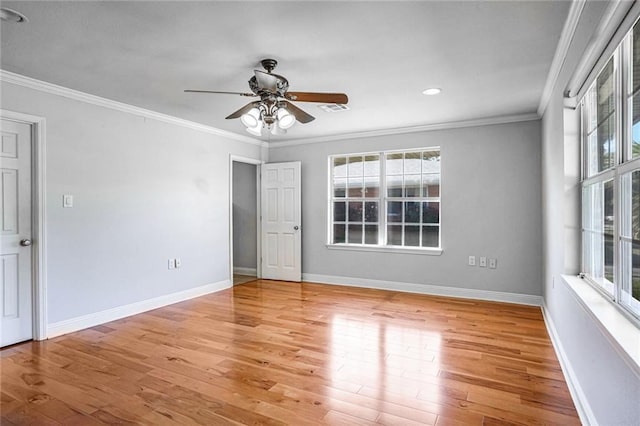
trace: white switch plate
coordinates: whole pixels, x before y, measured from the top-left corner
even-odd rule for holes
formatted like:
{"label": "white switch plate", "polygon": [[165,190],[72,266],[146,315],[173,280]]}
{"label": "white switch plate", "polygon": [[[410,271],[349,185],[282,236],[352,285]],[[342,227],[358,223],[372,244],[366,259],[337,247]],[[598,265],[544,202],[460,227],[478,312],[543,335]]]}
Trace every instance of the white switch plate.
{"label": "white switch plate", "polygon": [[479,258],[479,266],[482,267],[486,267],[487,265],[487,258],[483,256]]}
{"label": "white switch plate", "polygon": [[168,259],[168,269],[175,269],[176,265],[175,259]]}
{"label": "white switch plate", "polygon": [[176,268],[180,268],[182,264],[180,258],[177,258],[173,261],[175,261],[175,266]]}
{"label": "white switch plate", "polygon": [[489,261],[489,268],[492,269],[496,269],[497,267],[497,259],[493,258],[490,258]]}
{"label": "white switch plate", "polygon": [[468,261],[468,265],[471,266],[475,266],[476,264],[476,257],[474,256],[469,256]]}
{"label": "white switch plate", "polygon": [[64,194],[66,195],[63,195],[63,208],[72,208],[73,206],[73,195],[68,194]]}

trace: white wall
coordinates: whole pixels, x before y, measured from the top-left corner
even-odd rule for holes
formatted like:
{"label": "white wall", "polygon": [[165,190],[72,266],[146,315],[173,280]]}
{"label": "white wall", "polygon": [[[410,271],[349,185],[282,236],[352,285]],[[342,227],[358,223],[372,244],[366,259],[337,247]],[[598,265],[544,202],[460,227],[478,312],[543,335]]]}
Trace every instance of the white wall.
{"label": "white wall", "polygon": [[[302,160],[303,273],[353,278],[534,295],[542,295],[541,254],[540,121],[514,123],[405,134],[270,148],[270,162]],[[327,248],[327,197],[328,155],[432,146],[440,146],[442,158],[442,256],[431,256],[416,254],[379,253],[331,250]],[[498,259],[498,269],[467,267],[468,255],[494,257]]]}
{"label": "white wall", "polygon": [[589,40],[590,40],[607,4],[603,2],[587,2],[549,104],[544,114],[542,122],[542,163],[544,302],[547,316],[551,320],[572,370],[574,383],[583,395],[583,400],[577,402],[583,405],[587,415],[592,416],[591,420],[600,425],[634,425],[640,423],[640,379],[607,339],[593,318],[584,309],[573,292],[561,278],[561,274],[576,274],[580,268],[580,232],[579,228],[580,196],[579,182],[580,149],[576,127],[577,113],[563,106],[563,95]]}
{"label": "white wall", "polygon": [[[46,117],[46,158],[48,323],[53,323],[215,283],[229,283],[229,155],[233,154],[260,159],[261,147],[209,133],[2,82],[2,109]],[[169,271],[167,265],[168,258],[182,258],[182,268]],[[73,194],[74,208],[62,208],[62,194]]]}
{"label": "white wall", "polygon": [[233,258],[234,268],[256,269],[257,265],[257,196],[256,175],[257,169],[256,165],[233,161],[233,168]]}

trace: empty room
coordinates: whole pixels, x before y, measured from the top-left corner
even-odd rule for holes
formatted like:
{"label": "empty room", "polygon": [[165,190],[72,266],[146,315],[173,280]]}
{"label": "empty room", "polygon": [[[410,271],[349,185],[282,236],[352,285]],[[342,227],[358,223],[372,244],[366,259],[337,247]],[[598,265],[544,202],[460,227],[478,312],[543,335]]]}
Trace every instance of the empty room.
{"label": "empty room", "polygon": [[4,425],[319,425],[640,425],[640,3],[633,1],[444,1],[1,1],[0,78],[2,224],[0,308],[0,423]]}

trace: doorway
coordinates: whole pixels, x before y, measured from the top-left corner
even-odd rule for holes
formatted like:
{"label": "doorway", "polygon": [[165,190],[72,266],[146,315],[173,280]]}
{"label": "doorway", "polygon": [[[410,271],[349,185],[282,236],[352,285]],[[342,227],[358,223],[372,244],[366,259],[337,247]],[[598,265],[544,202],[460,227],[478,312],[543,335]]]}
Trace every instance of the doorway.
{"label": "doorway", "polygon": [[232,284],[236,285],[252,281],[259,277],[259,221],[259,162],[232,156],[231,165],[231,235],[230,242],[232,246],[231,255]]}

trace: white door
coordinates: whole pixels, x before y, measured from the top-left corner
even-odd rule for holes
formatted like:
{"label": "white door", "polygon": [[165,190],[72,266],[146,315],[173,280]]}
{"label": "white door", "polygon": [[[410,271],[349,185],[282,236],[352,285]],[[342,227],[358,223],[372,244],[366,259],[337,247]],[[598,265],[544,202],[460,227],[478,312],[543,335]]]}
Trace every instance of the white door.
{"label": "white door", "polygon": [[291,281],[301,281],[301,195],[300,162],[281,163],[263,164],[261,168],[261,202],[262,256],[262,278]]}
{"label": "white door", "polygon": [[1,177],[1,209],[0,290],[0,318],[1,322],[0,347],[31,339],[33,335],[32,314],[32,275],[31,220],[31,125],[3,119],[1,127],[0,161]]}

